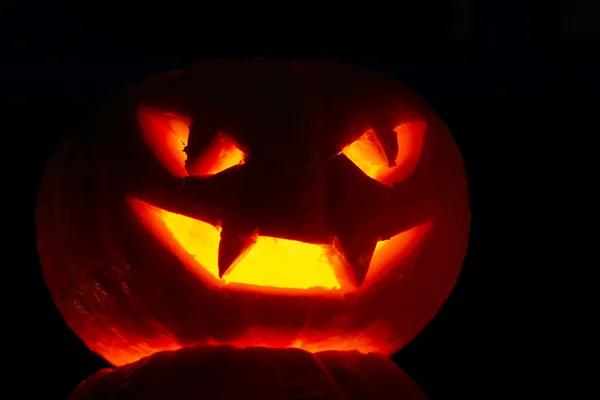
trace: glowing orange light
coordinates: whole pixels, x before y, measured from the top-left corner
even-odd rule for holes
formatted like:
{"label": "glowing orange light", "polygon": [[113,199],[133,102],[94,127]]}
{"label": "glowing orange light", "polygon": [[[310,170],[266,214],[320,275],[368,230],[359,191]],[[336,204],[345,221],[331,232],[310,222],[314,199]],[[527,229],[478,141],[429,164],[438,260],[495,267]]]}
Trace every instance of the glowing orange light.
{"label": "glowing orange light", "polygon": [[140,105],[137,111],[137,116],[143,135],[144,140],[164,167],[174,176],[181,177],[192,175],[214,175],[234,166],[244,164],[244,159],[246,155],[232,138],[223,133],[219,133],[212,141],[206,150],[186,168],[187,155],[184,150],[188,143],[190,126],[190,120],[171,113],[166,113],[151,107]]}
{"label": "glowing orange light", "polygon": [[163,166],[173,175],[179,177],[187,176],[188,174],[185,168],[185,161],[187,156],[184,150],[188,143],[190,120],[171,113],[166,113],[150,107],[139,105],[137,112],[137,118],[141,128],[144,140],[154,153]]}
{"label": "glowing orange light", "polygon": [[235,166],[244,164],[246,154],[241,150],[233,139],[224,133],[219,133],[211,142],[207,149],[188,167],[189,175],[213,175]]}
{"label": "glowing orange light", "polygon": [[220,239],[220,228],[205,222],[160,209],[137,199],[129,197],[128,202],[140,220],[155,236],[161,243],[173,253],[191,270],[209,283],[219,284],[217,259]]}
{"label": "glowing orange light", "polygon": [[227,283],[239,283],[284,288],[307,289],[313,287],[322,287],[328,289],[339,289],[341,286],[334,271],[341,269],[343,260],[334,250],[332,245],[324,245],[310,244],[292,240],[258,236],[256,243],[248,251],[222,279]]}
{"label": "glowing orange light", "polygon": [[[131,347],[124,347],[123,340],[105,341],[97,341],[94,343],[95,351],[101,354],[111,364],[115,366],[119,366],[137,361],[142,358],[160,351],[171,350],[177,350],[183,347],[172,334],[162,332],[164,329],[157,331],[157,337],[151,338],[146,338],[142,341],[130,342]],[[91,323],[89,328],[94,329]]]}
{"label": "glowing orange light", "polygon": [[376,246],[365,280],[366,283],[374,282],[381,278],[384,274],[388,272],[390,267],[398,264],[409,254],[413,251],[420,242],[424,235],[428,232],[432,225],[432,222],[426,222],[411,229],[393,236],[389,239],[384,241],[379,241]]}
{"label": "glowing orange light", "polygon": [[352,143],[344,147],[342,151],[350,160],[368,176],[386,185],[391,186],[406,179],[415,169],[420,156],[426,124],[422,122],[400,124],[393,130],[397,133],[398,153],[393,166],[389,166],[383,146],[373,131],[369,130]]}
{"label": "glowing orange light", "polygon": [[331,320],[332,328],[325,331],[319,331],[308,329],[302,329],[293,339],[270,328],[253,326],[233,341],[221,342],[212,340],[208,343],[212,345],[228,344],[241,348],[252,346],[258,346],[288,348],[299,348],[312,353],[331,350],[342,351],[357,351],[361,353],[385,353],[387,349],[392,349],[398,344],[393,342],[383,342],[375,338],[382,334],[390,331],[390,327],[383,322],[376,322],[358,331],[349,331],[335,328],[337,320]]}
{"label": "glowing orange light", "polygon": [[[342,294],[356,289],[347,272],[348,268],[343,256],[334,244],[313,244],[273,237],[257,236],[223,276],[219,279],[218,270],[218,254],[221,228],[195,219],[160,209],[134,198],[128,198],[129,204],[145,226],[150,230],[161,243],[173,253],[193,272],[207,283],[214,285],[233,285],[239,288],[258,287],[268,291],[272,289],[303,290],[310,294]],[[398,234],[377,244],[363,288],[368,286],[379,279],[413,250],[430,227],[432,223],[426,223]]]}

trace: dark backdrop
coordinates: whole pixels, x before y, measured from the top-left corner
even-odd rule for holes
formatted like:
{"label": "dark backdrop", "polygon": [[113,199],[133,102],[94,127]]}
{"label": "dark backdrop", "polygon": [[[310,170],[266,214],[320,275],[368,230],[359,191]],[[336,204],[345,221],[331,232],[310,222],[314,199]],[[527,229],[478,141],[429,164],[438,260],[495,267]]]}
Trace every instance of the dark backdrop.
{"label": "dark backdrop", "polygon": [[147,75],[208,59],[265,56],[282,58],[321,57],[345,61],[385,71],[422,93],[450,126],[463,153],[470,184],[473,217],[470,247],[458,285],[439,314],[420,336],[393,358],[435,399],[558,398],[590,397],[585,387],[592,381],[592,304],[596,302],[594,260],[583,255],[588,242],[593,249],[592,194],[597,179],[594,175],[600,88],[600,13],[597,1],[469,1],[434,2],[421,0],[410,6],[363,3],[314,7],[288,2],[278,7],[244,9],[238,4],[179,6],[171,2],[135,6],[109,3],[31,2],[2,5],[0,32],[0,115],[2,126],[3,269],[2,280],[5,316],[2,325],[6,369],[4,389],[10,398],[62,399],[76,384],[107,363],[89,351],[66,326],[56,310],[45,287],[35,249],[33,213],[41,173],[60,136],[91,107]]}

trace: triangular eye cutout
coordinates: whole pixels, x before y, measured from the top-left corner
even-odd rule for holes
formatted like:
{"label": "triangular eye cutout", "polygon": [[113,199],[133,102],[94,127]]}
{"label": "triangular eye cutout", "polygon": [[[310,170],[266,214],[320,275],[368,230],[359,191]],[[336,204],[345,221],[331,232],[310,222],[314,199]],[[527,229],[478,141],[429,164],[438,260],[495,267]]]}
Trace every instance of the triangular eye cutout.
{"label": "triangular eye cutout", "polygon": [[189,175],[198,176],[205,176],[214,175],[232,167],[244,164],[246,155],[240,148],[236,141],[227,134],[220,132],[214,138],[205,150],[197,157],[193,160],[188,160],[187,169]]}
{"label": "triangular eye cutout", "polygon": [[394,130],[397,136],[398,152],[393,164],[389,163],[382,143],[373,130],[369,130],[352,143],[342,148],[342,153],[368,176],[387,186],[392,186],[403,181],[413,173],[420,158],[423,142],[423,138],[427,123],[419,121],[398,125]]}
{"label": "triangular eye cutout", "polygon": [[137,119],[142,131],[144,141],[146,142],[162,165],[174,176],[179,177],[184,177],[188,175],[185,166],[185,161],[187,157],[185,150],[188,142],[189,132],[190,120],[184,117],[169,113],[150,107],[143,105],[139,105],[137,111]]}
{"label": "triangular eye cutout", "polygon": [[137,111],[137,119],[142,131],[144,141],[151,149],[162,165],[175,177],[215,175],[227,169],[244,163],[246,155],[232,138],[224,133],[218,133],[213,139],[207,148],[196,158],[189,160],[185,151],[189,138],[191,122],[189,118],[166,112],[144,105],[139,105]]}

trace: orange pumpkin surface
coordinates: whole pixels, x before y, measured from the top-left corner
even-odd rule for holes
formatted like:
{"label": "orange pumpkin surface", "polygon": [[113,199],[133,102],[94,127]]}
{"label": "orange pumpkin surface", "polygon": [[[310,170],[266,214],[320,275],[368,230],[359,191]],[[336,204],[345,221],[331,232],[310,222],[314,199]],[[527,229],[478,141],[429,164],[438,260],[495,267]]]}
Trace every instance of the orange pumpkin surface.
{"label": "orange pumpkin surface", "polygon": [[295,400],[299,399],[326,400],[427,400],[425,393],[415,382],[387,357],[375,353],[361,354],[355,351],[328,351],[312,353],[292,348],[279,349],[262,347],[235,348],[231,346],[199,346],[159,352],[133,363],[113,369],[102,369],[75,388],[66,400],[194,400],[199,399]]}

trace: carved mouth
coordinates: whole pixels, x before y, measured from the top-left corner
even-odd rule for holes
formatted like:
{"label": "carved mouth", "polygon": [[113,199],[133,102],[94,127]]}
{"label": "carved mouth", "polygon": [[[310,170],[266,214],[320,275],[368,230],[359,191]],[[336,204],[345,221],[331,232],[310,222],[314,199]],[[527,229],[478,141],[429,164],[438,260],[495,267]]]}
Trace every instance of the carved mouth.
{"label": "carved mouth", "polygon": [[367,274],[363,284],[358,286],[335,237],[330,243],[314,244],[281,238],[262,236],[257,232],[245,240],[247,244],[225,273],[220,276],[218,264],[219,247],[221,238],[221,228],[205,222],[158,208],[135,198],[127,197],[128,202],[134,212],[145,227],[192,272],[207,285],[264,292],[275,292],[285,294],[323,294],[343,295],[367,287],[381,278],[413,251],[430,228],[433,223],[427,222],[378,242],[372,255]]}

